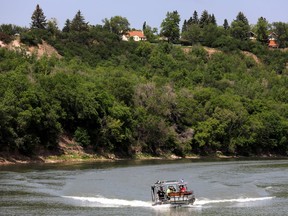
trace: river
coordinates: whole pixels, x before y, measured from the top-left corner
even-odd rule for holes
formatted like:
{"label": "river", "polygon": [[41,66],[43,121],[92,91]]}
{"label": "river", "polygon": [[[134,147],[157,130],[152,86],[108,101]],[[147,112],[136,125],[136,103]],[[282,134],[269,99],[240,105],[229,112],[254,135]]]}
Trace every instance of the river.
{"label": "river", "polygon": [[[162,160],[140,161],[135,160],[129,161],[125,161],[61,164],[23,165],[4,166],[0,167],[0,215],[70,215],[126,215],[140,216],[149,215],[165,216],[208,215],[254,215],[274,215],[287,215],[288,209],[288,160],[256,160],[210,161],[180,160],[168,161]],[[153,207],[151,203],[150,186],[158,180],[177,180],[181,178],[189,183],[189,188],[194,190],[196,200],[193,206],[187,207],[170,208],[166,206]]]}

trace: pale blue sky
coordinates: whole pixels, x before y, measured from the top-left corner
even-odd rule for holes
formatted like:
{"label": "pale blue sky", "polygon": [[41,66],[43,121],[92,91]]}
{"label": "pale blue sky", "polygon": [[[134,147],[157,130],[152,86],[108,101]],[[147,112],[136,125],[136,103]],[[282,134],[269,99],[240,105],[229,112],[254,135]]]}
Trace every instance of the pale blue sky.
{"label": "pale blue sky", "polygon": [[131,28],[141,29],[145,20],[149,26],[159,28],[161,23],[165,17],[167,12],[177,10],[181,18],[181,25],[184,20],[192,16],[195,9],[198,13],[199,17],[205,8],[210,13],[215,15],[218,25],[223,25],[225,17],[230,24],[236,17],[239,11],[244,13],[251,24],[256,24],[259,17],[263,16],[267,19],[269,23],[281,21],[282,22],[288,23],[288,0],[199,0],[121,0],[0,0],[0,24],[14,24],[29,27],[31,20],[31,16],[37,4],[42,8],[47,19],[56,18],[58,22],[59,27],[62,28],[66,19],[72,19],[79,9],[84,16],[86,21],[92,24],[102,24],[103,19],[118,15],[126,17],[130,23]]}

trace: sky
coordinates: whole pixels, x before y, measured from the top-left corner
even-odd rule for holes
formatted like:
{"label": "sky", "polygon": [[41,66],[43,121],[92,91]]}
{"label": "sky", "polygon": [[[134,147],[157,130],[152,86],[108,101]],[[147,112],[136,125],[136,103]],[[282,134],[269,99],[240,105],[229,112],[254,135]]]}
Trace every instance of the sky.
{"label": "sky", "polygon": [[35,9],[38,3],[41,7],[47,20],[55,17],[61,30],[67,19],[72,20],[79,9],[86,21],[93,25],[99,24],[103,24],[102,20],[106,18],[110,18],[118,15],[127,18],[130,24],[130,28],[142,29],[144,21],[150,26],[160,29],[161,22],[165,19],[167,12],[171,12],[177,10],[180,16],[182,25],[184,20],[190,18],[195,10],[197,11],[199,18],[203,11],[207,10],[209,14],[214,14],[218,25],[223,25],[224,19],[228,20],[229,24],[234,20],[240,11],[246,16],[250,24],[256,24],[259,17],[263,17],[267,19],[269,23],[278,22],[283,22],[288,23],[288,0],[200,0],[110,0],[0,0],[0,24],[13,24],[24,27],[30,27],[32,13]]}

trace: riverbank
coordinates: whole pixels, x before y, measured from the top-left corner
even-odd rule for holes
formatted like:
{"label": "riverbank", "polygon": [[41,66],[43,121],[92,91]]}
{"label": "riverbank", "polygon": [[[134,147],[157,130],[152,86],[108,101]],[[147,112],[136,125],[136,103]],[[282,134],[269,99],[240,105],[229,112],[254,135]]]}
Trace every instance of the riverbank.
{"label": "riverbank", "polygon": [[0,166],[10,165],[17,164],[47,164],[58,163],[81,162],[105,161],[128,160],[167,160],[190,159],[200,160],[203,159],[239,159],[243,158],[250,159],[250,158],[265,159],[270,158],[268,159],[288,158],[283,156],[270,154],[264,155],[254,155],[250,157],[225,155],[220,151],[218,151],[209,155],[203,156],[193,154],[187,155],[184,157],[180,157],[173,154],[164,154],[158,157],[146,154],[140,153],[129,158],[122,155],[117,155],[110,153],[96,153],[92,147],[88,147],[84,148],[78,144],[68,137],[64,136],[59,140],[58,148],[54,150],[49,150],[42,148],[35,149],[33,156],[26,156],[22,154],[17,151],[13,152],[0,152]]}
{"label": "riverbank", "polygon": [[[93,153],[87,153],[81,151],[77,152],[73,152],[73,154],[68,153],[59,155],[55,154],[51,154],[39,155],[31,157],[27,157],[18,153],[16,154],[0,153],[0,166],[10,165],[15,164],[42,164],[40,163],[47,164],[57,163],[78,162],[83,162],[104,161],[109,161],[126,160],[130,159],[137,160],[160,160],[167,159],[169,160],[184,159],[183,157],[179,157],[175,155],[164,155],[161,157],[157,157],[149,155],[140,154],[133,157],[118,157],[113,154],[105,154],[101,155]],[[202,157],[195,155],[184,157],[187,159],[199,159]]]}
{"label": "riverbank", "polygon": [[217,159],[223,160],[228,159],[226,160],[235,159],[258,159],[256,160],[263,159],[288,159],[288,157],[277,155],[267,155],[249,156],[251,157],[243,156],[228,156],[218,152],[218,153],[206,156],[194,155],[189,155],[184,157],[180,157],[172,154],[168,155],[164,155],[160,157],[157,157],[149,155],[140,154],[130,158],[124,157],[118,157],[113,154],[100,155],[93,153],[84,153],[80,151],[76,153],[70,154],[62,154],[60,155],[56,154],[52,154],[40,155],[32,157],[28,157],[20,154],[15,154],[9,155],[6,153],[0,152],[0,166],[10,165],[17,164],[43,164],[64,163],[87,162],[102,162],[106,161],[107,162],[111,161],[111,162],[119,160],[177,160],[181,159],[206,160],[208,159],[213,160],[219,160]]}

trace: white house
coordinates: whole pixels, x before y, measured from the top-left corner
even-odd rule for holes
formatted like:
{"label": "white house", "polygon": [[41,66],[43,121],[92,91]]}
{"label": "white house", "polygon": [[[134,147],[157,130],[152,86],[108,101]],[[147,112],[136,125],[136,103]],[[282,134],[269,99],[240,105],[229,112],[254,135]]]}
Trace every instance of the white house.
{"label": "white house", "polygon": [[125,41],[129,41],[131,37],[134,41],[145,41],[146,39],[146,38],[143,32],[141,31],[130,31],[126,33],[127,34],[122,35],[122,40]]}

